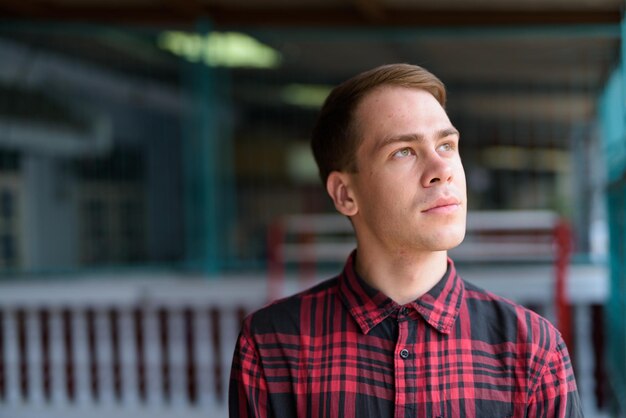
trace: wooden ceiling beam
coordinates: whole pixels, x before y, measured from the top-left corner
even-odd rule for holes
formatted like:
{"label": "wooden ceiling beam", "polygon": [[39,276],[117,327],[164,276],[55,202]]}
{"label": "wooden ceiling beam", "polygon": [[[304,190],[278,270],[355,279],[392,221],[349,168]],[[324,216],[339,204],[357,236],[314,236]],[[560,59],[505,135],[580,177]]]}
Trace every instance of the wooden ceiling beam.
{"label": "wooden ceiling beam", "polygon": [[[384,26],[430,27],[443,26],[484,26],[531,25],[592,24],[619,23],[622,17],[619,11],[521,11],[429,10],[400,10],[384,9]],[[260,10],[248,11],[228,9],[220,9],[213,7],[210,14],[215,24],[226,25],[300,27],[306,26],[311,27],[379,26],[351,10],[335,9],[285,10]]]}
{"label": "wooden ceiling beam", "polygon": [[164,0],[167,7],[175,11],[177,16],[186,16],[192,20],[206,15],[207,11],[205,6],[201,4],[199,0]]}
{"label": "wooden ceiling beam", "polygon": [[[287,28],[372,27],[505,26],[599,24],[618,23],[621,19],[620,11],[557,10],[547,11],[511,11],[409,10],[375,9],[379,6],[363,6],[367,0],[352,0],[359,3],[362,13],[354,13],[354,7],[332,8],[288,9],[290,8],[247,10],[231,8],[208,7],[192,0],[187,0],[184,6],[177,6],[178,2],[171,2],[168,7],[130,6],[95,6],[89,7],[67,6],[46,7],[47,3],[39,3],[37,7],[30,8],[18,7],[17,0],[1,0],[0,5],[0,14],[5,20],[12,19],[46,21],[57,21],[167,26],[192,26],[198,18],[208,18],[215,27],[282,27]],[[384,13],[384,22],[374,18],[380,13]]]}
{"label": "wooden ceiling beam", "polygon": [[351,0],[351,2],[358,12],[367,20],[373,23],[384,23],[386,19],[385,8],[381,0]]}
{"label": "wooden ceiling beam", "polygon": [[0,10],[3,10],[2,16],[21,15],[39,15],[44,14],[55,8],[47,4],[40,2],[42,1],[35,0],[26,2],[20,1],[0,0]]}

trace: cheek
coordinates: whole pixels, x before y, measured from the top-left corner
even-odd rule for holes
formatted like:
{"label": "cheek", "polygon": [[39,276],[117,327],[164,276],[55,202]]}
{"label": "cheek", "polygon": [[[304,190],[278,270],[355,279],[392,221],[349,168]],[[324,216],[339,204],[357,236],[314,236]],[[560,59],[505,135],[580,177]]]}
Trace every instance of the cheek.
{"label": "cheek", "polygon": [[385,218],[390,218],[390,214],[409,206],[408,197],[408,188],[403,187],[400,182],[388,181],[384,182],[376,181],[369,184],[365,185],[360,194],[359,204],[362,211],[369,214],[374,217],[381,218],[381,221],[385,221]]}
{"label": "cheek", "polygon": [[465,186],[466,181],[464,169],[460,161],[458,161],[458,162],[453,168],[453,170],[455,174],[455,181],[457,184]]}

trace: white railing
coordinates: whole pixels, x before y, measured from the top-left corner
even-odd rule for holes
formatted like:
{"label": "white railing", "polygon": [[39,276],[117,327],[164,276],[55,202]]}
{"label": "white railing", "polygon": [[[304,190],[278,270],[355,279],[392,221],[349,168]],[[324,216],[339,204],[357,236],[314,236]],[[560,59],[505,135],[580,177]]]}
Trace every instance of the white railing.
{"label": "white railing", "polygon": [[199,279],[190,281],[182,277],[153,283],[129,277],[107,280],[107,288],[90,280],[55,282],[23,285],[11,284],[0,285],[0,417],[134,417],[227,417],[228,378],[235,340],[245,313],[263,303],[264,291],[234,297],[241,289],[220,289],[218,284]]}

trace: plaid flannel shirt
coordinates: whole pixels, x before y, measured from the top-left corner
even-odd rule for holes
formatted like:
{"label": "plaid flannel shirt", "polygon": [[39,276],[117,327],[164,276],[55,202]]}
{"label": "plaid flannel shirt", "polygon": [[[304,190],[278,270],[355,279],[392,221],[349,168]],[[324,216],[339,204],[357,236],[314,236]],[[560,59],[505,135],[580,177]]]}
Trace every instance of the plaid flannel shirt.
{"label": "plaid flannel shirt", "polygon": [[459,277],[451,260],[445,275],[435,287],[415,301],[402,306],[366,284],[354,271],[354,252],[348,260],[342,274],[301,293],[274,303],[246,317],[234,354],[229,393],[230,418],[259,417],[380,418],[436,417],[583,417],[568,351],[558,331],[544,318],[514,303],[465,282]]}

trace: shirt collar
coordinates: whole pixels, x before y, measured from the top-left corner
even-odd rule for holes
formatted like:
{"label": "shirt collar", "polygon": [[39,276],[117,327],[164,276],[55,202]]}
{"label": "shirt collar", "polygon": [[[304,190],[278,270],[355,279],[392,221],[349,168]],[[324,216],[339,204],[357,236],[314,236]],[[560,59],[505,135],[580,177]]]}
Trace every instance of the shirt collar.
{"label": "shirt collar", "polygon": [[[342,301],[360,327],[363,333],[367,334],[373,328],[389,316],[398,312],[401,306],[379,291],[373,288],[357,275],[354,266],[356,250],[349,257],[340,278],[339,291]],[[439,282],[428,292],[414,301],[403,306],[418,313],[431,326],[442,333],[449,333],[457,317],[462,302],[464,290],[463,282],[458,275],[452,261],[449,257],[447,271]]]}

